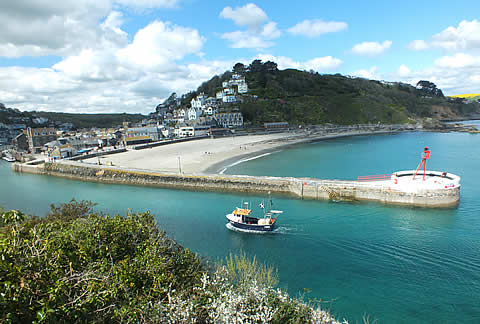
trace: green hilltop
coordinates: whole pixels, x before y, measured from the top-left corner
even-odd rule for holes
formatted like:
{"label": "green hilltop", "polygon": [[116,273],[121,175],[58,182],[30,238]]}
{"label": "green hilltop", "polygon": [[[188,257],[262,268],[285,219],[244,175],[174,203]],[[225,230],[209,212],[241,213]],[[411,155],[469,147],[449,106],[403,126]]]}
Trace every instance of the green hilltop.
{"label": "green hilltop", "polygon": [[480,104],[476,103],[465,104],[459,99],[445,97],[440,89],[428,81],[420,81],[416,87],[405,83],[370,80],[336,74],[332,75],[322,74],[311,71],[301,71],[293,69],[279,70],[275,62],[255,60],[248,66],[238,63],[233,67],[233,73],[228,71],[202,84],[196,91],[183,96],[185,105],[196,95],[202,92],[209,96],[215,96],[216,92],[222,89],[222,81],[229,80],[234,72],[244,76],[248,85],[248,94],[238,96],[238,102],[221,106],[223,110],[238,110],[242,112],[246,121],[254,125],[260,125],[265,122],[287,121],[293,124],[321,124],[325,123],[346,124],[371,123],[404,123],[429,116],[438,119],[448,119],[465,118],[480,112]]}

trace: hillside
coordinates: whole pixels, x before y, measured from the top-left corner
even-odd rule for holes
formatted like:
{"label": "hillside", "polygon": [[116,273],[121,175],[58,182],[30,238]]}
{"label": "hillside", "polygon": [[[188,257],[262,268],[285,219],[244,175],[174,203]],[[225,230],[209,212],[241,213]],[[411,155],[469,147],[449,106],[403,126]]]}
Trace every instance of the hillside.
{"label": "hillside", "polygon": [[[258,126],[265,122],[287,121],[293,124],[319,124],[326,123],[345,124],[368,123],[404,123],[418,118],[431,117],[442,119],[460,118],[480,112],[480,103],[465,104],[460,100],[444,97],[442,91],[429,81],[420,81],[416,88],[408,84],[378,81],[344,76],[339,74],[329,75],[291,69],[278,70],[276,63],[257,60],[248,66],[237,63],[233,71],[244,75],[249,89],[247,95],[239,96],[239,102],[222,107],[228,110],[241,110],[246,121]],[[215,96],[216,91],[221,90],[221,81],[230,77],[230,71],[220,76],[216,76],[199,87],[195,93],[189,93],[187,99],[202,91],[209,96]]]}
{"label": "hillside", "polygon": [[124,113],[120,114],[82,114],[34,111],[30,112],[12,108],[7,108],[0,102],[0,123],[7,124],[24,124],[28,127],[57,126],[67,123],[71,123],[73,128],[77,129],[84,128],[108,128],[120,125],[124,122],[138,122],[147,117],[140,114],[128,114]]}

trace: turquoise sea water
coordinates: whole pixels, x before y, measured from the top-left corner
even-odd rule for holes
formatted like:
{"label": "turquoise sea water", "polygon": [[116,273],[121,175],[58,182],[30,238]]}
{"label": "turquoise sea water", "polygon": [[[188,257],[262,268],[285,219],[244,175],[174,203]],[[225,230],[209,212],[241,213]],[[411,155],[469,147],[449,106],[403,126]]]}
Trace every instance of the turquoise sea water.
{"label": "turquoise sea water", "polygon": [[327,178],[332,179],[354,179],[359,175],[381,174],[417,168],[424,145],[428,145],[433,153],[427,167],[432,170],[446,170],[462,177],[461,201],[458,208],[440,210],[389,206],[373,203],[351,203],[299,200],[287,197],[274,197],[274,208],[286,211],[279,220],[278,233],[270,235],[254,235],[229,231],[225,226],[225,214],[238,205],[245,198],[258,205],[263,197],[203,192],[181,191],[142,187],[85,183],[51,177],[12,173],[9,164],[0,161],[0,204],[7,208],[19,208],[31,213],[43,215],[48,209],[49,203],[65,202],[72,198],[93,200],[99,203],[98,209],[106,212],[124,214],[128,208],[138,211],[149,210],[156,215],[159,224],[173,237],[185,246],[202,255],[215,259],[242,251],[278,268],[281,286],[293,294],[303,293],[306,298],[321,299],[323,306],[339,316],[358,323],[365,314],[379,323],[480,323],[480,135],[453,133],[406,133],[394,135],[353,137],[307,144],[288,149],[232,167],[226,173]]}

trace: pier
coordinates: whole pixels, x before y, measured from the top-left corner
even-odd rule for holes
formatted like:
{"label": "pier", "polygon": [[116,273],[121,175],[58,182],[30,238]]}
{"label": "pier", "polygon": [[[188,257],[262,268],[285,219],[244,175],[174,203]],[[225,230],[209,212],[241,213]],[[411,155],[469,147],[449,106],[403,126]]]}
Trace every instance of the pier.
{"label": "pier", "polygon": [[421,177],[413,180],[414,171],[402,171],[387,177],[365,181],[328,180],[309,178],[277,177],[215,174],[188,174],[168,172],[160,172],[137,169],[129,169],[112,166],[96,165],[73,161],[52,162],[36,165],[30,165],[14,163],[12,167],[14,171],[54,176],[84,181],[149,186],[193,190],[229,192],[286,194],[302,199],[342,201],[373,201],[385,204],[390,204],[437,208],[442,208],[456,206],[460,199],[460,178],[456,175],[434,171],[426,171],[427,181],[421,182]]}

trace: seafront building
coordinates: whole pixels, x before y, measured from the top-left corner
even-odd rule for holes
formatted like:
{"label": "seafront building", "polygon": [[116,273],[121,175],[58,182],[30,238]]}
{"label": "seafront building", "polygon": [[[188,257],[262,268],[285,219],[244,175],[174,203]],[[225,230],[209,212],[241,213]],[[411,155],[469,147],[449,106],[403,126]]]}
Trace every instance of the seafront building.
{"label": "seafront building", "polygon": [[150,126],[148,127],[140,127],[126,128],[124,136],[124,141],[123,139],[125,145],[132,145],[153,142],[160,140],[163,136],[160,128],[156,126]]}
{"label": "seafront building", "polygon": [[239,112],[232,112],[228,113],[220,113],[216,114],[215,119],[216,119],[218,124],[225,128],[230,127],[239,127],[243,126],[243,115]]}
{"label": "seafront building", "polygon": [[27,139],[30,152],[36,154],[41,152],[44,145],[49,142],[53,141],[57,139],[57,133],[56,129],[52,128],[32,128],[28,127],[27,130]]}

